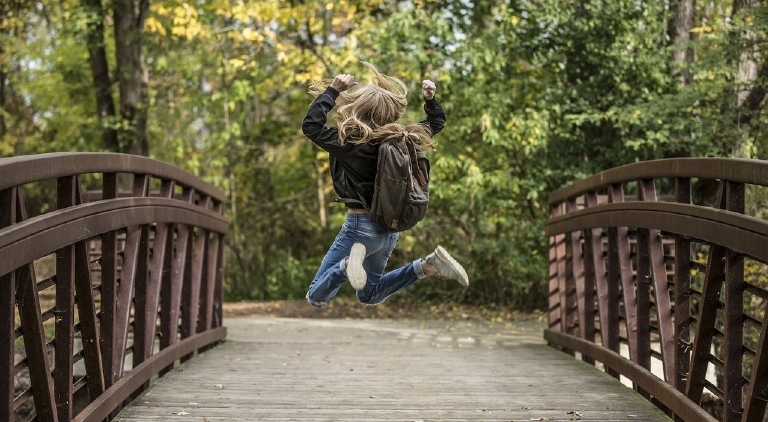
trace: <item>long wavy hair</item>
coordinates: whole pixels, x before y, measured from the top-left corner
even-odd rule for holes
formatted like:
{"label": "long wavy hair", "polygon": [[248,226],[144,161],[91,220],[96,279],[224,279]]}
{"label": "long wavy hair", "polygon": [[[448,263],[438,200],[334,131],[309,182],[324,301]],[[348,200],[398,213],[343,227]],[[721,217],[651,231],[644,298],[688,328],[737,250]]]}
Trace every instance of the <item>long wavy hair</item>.
{"label": "long wavy hair", "polygon": [[[401,80],[381,73],[370,63],[362,62],[363,66],[373,74],[370,83],[366,84],[361,83],[341,93],[337,99],[335,112],[330,120],[338,127],[340,143],[366,144],[372,142],[381,142],[393,139],[411,138],[419,149],[433,149],[432,133],[427,125],[416,123],[404,125],[397,122],[405,113],[407,105],[407,88]],[[322,81],[310,84],[309,92],[315,97],[323,93],[333,80],[326,79]]]}

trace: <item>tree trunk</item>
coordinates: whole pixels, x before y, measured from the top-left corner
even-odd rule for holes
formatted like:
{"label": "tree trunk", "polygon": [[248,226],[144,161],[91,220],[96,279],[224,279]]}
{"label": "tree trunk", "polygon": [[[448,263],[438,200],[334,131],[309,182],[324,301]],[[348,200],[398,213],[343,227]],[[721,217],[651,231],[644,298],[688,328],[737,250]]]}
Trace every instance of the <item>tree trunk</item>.
{"label": "tree trunk", "polygon": [[673,60],[681,70],[680,79],[681,84],[688,85],[692,82],[692,74],[689,68],[694,58],[694,51],[690,44],[691,38],[691,31],[694,26],[695,12],[695,0],[679,0],[676,8],[673,27],[672,40],[674,48],[673,56]]}
{"label": "tree trunk", "polygon": [[[7,110],[6,99],[6,91],[5,91],[7,76],[5,67],[3,62],[0,60],[0,109]],[[5,26],[5,19],[9,12],[8,4],[2,3],[0,6],[0,36],[5,37],[7,32]],[[0,113],[0,141],[1,143],[7,132],[7,128],[4,113]],[[0,57],[4,57],[5,53],[5,49],[3,47],[3,43],[0,43]]]}
{"label": "tree trunk", "polygon": [[[739,96],[737,104],[739,108],[738,119],[739,124],[748,124],[754,116],[760,109],[762,103],[768,94],[768,88],[764,83],[753,86],[750,90],[743,92],[747,95]],[[755,63],[755,73],[751,80],[759,80],[763,81],[768,79],[768,55],[765,56],[759,69]]]}
{"label": "tree trunk", "polygon": [[[6,86],[6,75],[4,67],[0,63],[0,108],[5,109],[6,105],[5,84]],[[5,123],[4,113],[0,113],[0,142],[4,138],[7,132],[6,121]],[[0,56],[5,53],[0,45]]]}
{"label": "tree trunk", "polygon": [[[736,89],[734,101],[735,115],[735,123],[740,126],[745,125],[743,130],[748,131],[747,124],[758,111],[766,93],[764,86],[750,86],[758,78],[758,73],[765,75],[768,71],[768,62],[764,61],[758,71],[758,63],[754,60],[755,52],[754,47],[749,40],[754,40],[755,34],[750,30],[742,34],[734,34],[736,47],[743,45],[742,39],[744,38],[748,41],[746,48],[740,49],[738,61],[738,69],[734,83]],[[731,17],[735,17],[742,10],[761,5],[761,0],[734,0]],[[748,155],[743,151],[742,138],[737,138],[732,150],[732,155],[738,157]]]}
{"label": "tree trunk", "polygon": [[[745,86],[755,79],[757,75],[757,63],[752,59],[751,46],[740,53],[738,69],[736,80],[737,86],[741,88]],[[744,9],[759,5],[760,0],[734,0],[731,16],[735,16]],[[736,101],[736,107],[740,108],[750,93],[748,89],[738,89]],[[751,30],[742,35],[749,40],[754,38],[754,34]]]}
{"label": "tree trunk", "polygon": [[114,20],[117,67],[120,97],[120,112],[122,120],[120,138],[123,152],[141,155],[149,155],[147,121],[147,78],[143,64],[142,51],[142,29],[148,12],[149,0],[114,0]]}
{"label": "tree trunk", "polygon": [[102,128],[101,140],[103,149],[110,152],[120,152],[120,146],[118,140],[118,133],[114,126],[116,119],[116,113],[114,101],[111,91],[111,84],[104,37],[104,11],[101,0],[82,0],[89,14],[87,36],[90,68],[91,68],[99,122]]}

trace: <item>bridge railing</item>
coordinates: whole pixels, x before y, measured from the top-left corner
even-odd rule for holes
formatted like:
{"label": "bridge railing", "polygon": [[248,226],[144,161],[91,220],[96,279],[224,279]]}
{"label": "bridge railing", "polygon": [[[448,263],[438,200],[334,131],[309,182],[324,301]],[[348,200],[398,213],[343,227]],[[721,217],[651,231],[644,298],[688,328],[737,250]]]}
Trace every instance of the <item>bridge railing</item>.
{"label": "bridge railing", "polygon": [[[767,305],[768,221],[745,214],[745,196],[761,193],[768,184],[768,162],[734,159],[687,159],[652,160],[608,170],[553,193],[550,198],[551,215],[546,229],[549,240],[549,328],[544,334],[549,343],[590,363],[601,362],[606,372],[618,378],[627,377],[640,393],[680,420],[763,421],[768,397],[768,324]],[[713,417],[702,408],[704,399],[714,396],[721,407]],[[704,193],[709,185],[719,187],[716,197]]]}
{"label": "bridge railing", "polygon": [[[146,387],[154,376],[164,374],[176,363],[224,339],[227,331],[222,326],[222,251],[227,222],[222,216],[223,194],[213,186],[176,167],[144,157],[103,153],[58,153],[0,159],[0,347],[0,421],[100,421],[108,419]],[[97,189],[92,201],[82,201],[86,190]],[[26,207],[29,197],[34,197],[35,207]]]}

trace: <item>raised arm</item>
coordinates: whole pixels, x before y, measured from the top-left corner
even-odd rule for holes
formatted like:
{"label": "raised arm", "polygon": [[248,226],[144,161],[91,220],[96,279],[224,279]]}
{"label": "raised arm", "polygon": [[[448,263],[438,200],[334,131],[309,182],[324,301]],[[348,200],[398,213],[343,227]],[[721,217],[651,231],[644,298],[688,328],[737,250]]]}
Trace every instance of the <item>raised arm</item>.
{"label": "raised arm", "polygon": [[444,111],[439,101],[435,98],[436,88],[435,83],[430,80],[424,80],[422,83],[422,93],[425,99],[424,110],[428,118],[420,123],[429,125],[433,136],[443,130],[445,124],[446,118]]}
{"label": "raised arm", "polygon": [[320,95],[315,100],[310,106],[309,110],[303,121],[302,128],[302,132],[314,143],[323,149],[329,152],[342,148],[341,144],[338,137],[338,129],[326,127],[328,113],[333,109],[340,92],[344,91],[357,84],[354,80],[353,76],[346,74],[336,76],[330,86]]}

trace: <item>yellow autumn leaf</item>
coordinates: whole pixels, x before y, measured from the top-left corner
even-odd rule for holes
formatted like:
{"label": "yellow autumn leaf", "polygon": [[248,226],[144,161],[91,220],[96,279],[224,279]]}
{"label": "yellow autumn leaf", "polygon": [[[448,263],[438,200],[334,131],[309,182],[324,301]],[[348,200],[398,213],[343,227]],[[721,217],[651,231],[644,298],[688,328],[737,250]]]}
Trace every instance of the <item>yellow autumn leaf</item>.
{"label": "yellow autumn leaf", "polygon": [[703,26],[702,26],[691,29],[691,32],[696,33],[712,32],[713,28],[711,26],[705,25]]}
{"label": "yellow autumn leaf", "polygon": [[171,32],[173,35],[180,36],[186,36],[186,27],[184,26],[174,25],[172,28]]}
{"label": "yellow autumn leaf", "polygon": [[154,32],[158,33],[162,35],[166,35],[166,30],[162,25],[156,18],[152,17],[148,17],[145,22],[145,27],[148,32]]}
{"label": "yellow autumn leaf", "polygon": [[229,65],[235,68],[240,68],[244,66],[245,64],[245,60],[238,58],[233,58],[229,60]]}

